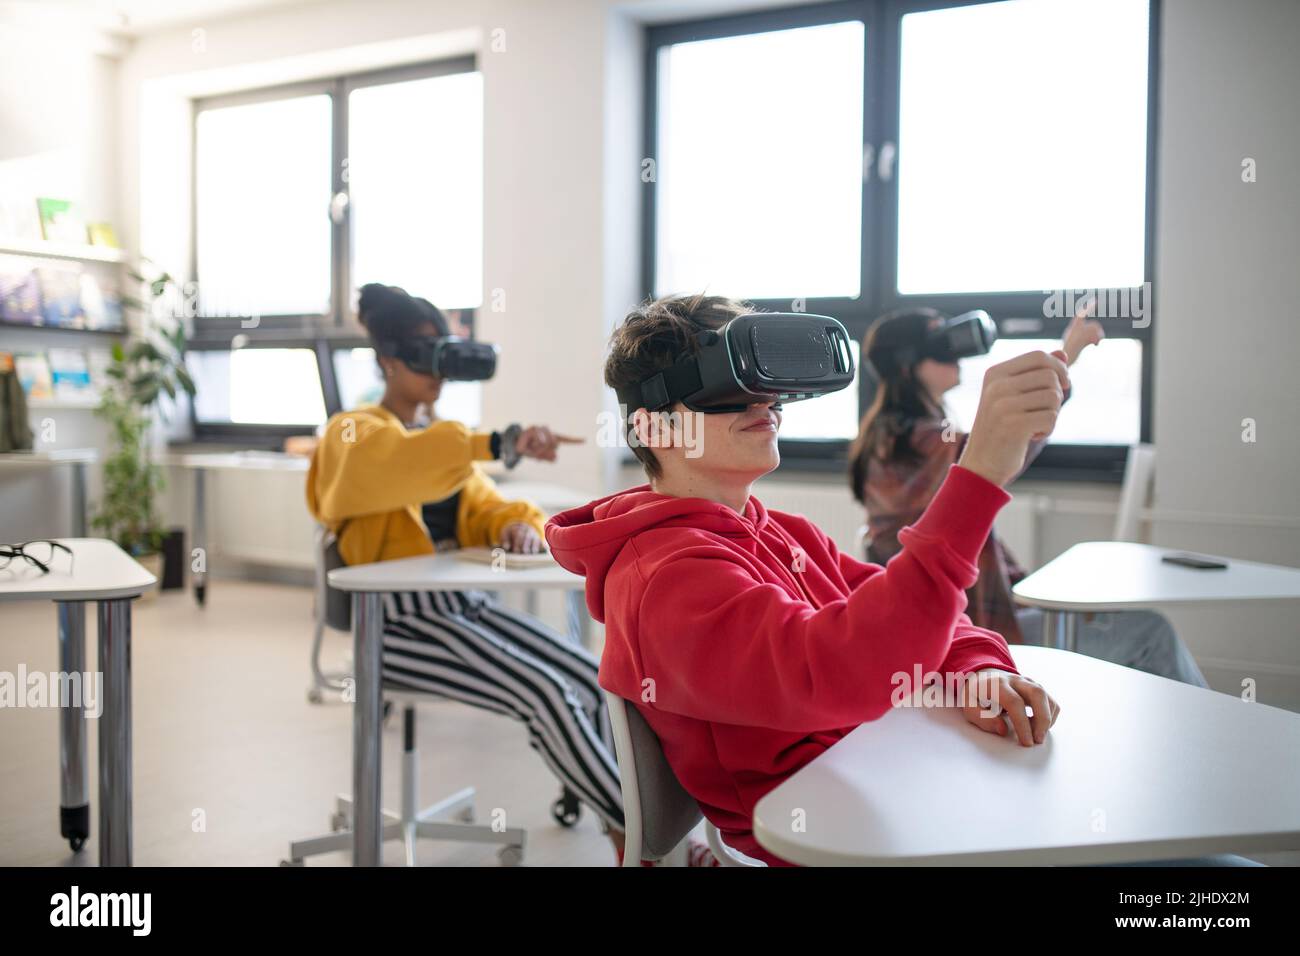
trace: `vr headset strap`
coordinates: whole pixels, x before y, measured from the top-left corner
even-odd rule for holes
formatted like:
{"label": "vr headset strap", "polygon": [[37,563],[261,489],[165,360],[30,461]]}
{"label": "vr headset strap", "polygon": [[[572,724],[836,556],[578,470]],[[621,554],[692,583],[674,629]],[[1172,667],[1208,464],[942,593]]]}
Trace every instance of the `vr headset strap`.
{"label": "vr headset strap", "polygon": [[700,390],[702,383],[697,358],[693,353],[681,358],[672,366],[648,378],[618,397],[626,406],[628,414],[643,406],[649,411],[658,410]]}

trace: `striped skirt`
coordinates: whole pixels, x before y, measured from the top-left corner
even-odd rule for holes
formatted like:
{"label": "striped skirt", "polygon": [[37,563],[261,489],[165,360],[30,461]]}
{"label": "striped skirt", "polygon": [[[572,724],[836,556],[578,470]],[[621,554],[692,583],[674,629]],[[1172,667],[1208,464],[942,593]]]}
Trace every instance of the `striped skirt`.
{"label": "striped skirt", "polygon": [[514,718],[526,726],[530,743],[558,779],[613,829],[624,829],[620,788],[611,727],[597,679],[598,662],[589,652],[530,616],[502,606],[481,591],[458,592],[400,592],[384,596],[383,679],[411,690],[425,691]]}

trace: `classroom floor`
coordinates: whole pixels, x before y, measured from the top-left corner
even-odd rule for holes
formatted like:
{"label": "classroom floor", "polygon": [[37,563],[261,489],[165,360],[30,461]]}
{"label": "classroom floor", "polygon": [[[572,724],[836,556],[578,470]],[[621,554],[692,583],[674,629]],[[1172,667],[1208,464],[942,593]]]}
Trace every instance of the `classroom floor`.
{"label": "classroom floor", "polygon": [[[350,791],[351,707],[335,700],[315,706],[307,702],[311,593],[307,588],[217,580],[209,588],[207,608],[199,609],[188,594],[168,591],[133,609],[134,861],[136,865],[275,865],[287,855],[288,841],[327,833],[336,793]],[[476,788],[479,821],[489,822],[493,808],[505,808],[507,825],[527,828],[525,865],[614,865],[612,849],[588,810],[573,830],[562,829],[549,815],[560,786],[528,745],[521,724],[447,701],[432,701],[417,710],[421,806],[470,784]],[[6,709],[0,740],[0,865],[94,865],[99,857],[95,836],[75,857],[58,832],[59,774],[56,709]],[[0,670],[57,671],[56,618],[52,603],[0,605]],[[498,865],[495,847],[421,840],[418,861],[426,865]],[[401,712],[392,716],[384,733],[383,805],[396,811],[400,798]],[[350,651],[346,636],[327,636],[326,665],[339,665]],[[97,831],[96,738],[90,735],[92,832]],[[342,852],[310,858],[306,865],[346,865],[350,856]],[[385,843],[385,862],[399,866],[404,859],[400,842]],[[95,666],[94,612],[88,613],[88,666]],[[206,829],[196,833],[197,810],[202,810]]]}
{"label": "classroom floor", "polygon": [[[335,700],[316,706],[306,702],[311,596],[307,588],[218,580],[210,586],[207,608],[199,610],[188,593],[167,592],[133,609],[134,780],[134,860],[137,865],[276,865],[287,853],[288,841],[326,833],[335,794],[350,789],[351,708]],[[589,811],[572,831],[560,828],[549,814],[560,787],[528,745],[520,724],[452,702],[432,701],[418,708],[421,804],[425,805],[468,784],[477,787],[479,820],[488,820],[493,808],[505,808],[508,825],[527,828],[526,865],[613,866],[613,853]],[[95,865],[98,851],[95,836],[75,857],[58,833],[57,709],[6,709],[0,732],[0,865]],[[0,670],[16,673],[21,661],[29,672],[57,670],[56,621],[52,604],[26,603],[1,606]],[[420,841],[421,865],[497,865],[494,847]],[[384,806],[396,809],[399,796],[401,714],[395,714],[384,734]],[[326,665],[339,666],[350,649],[344,635],[328,636]],[[96,742],[90,735],[92,831],[97,831]],[[1300,851],[1256,856],[1272,865],[1300,865]],[[306,865],[346,865],[350,857],[342,852],[311,858]],[[401,844],[385,843],[385,863],[402,864]],[[88,667],[95,658],[93,614],[88,614]]]}

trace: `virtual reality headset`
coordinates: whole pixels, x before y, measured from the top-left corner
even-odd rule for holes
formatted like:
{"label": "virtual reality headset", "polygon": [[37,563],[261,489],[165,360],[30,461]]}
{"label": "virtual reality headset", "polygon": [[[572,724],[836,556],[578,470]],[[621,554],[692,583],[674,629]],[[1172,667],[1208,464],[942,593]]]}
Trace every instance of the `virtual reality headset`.
{"label": "virtual reality headset", "polygon": [[982,310],[974,310],[944,320],[929,330],[914,360],[903,362],[900,355],[900,364],[909,365],[925,357],[944,363],[955,363],[960,359],[986,354],[997,339],[997,328],[988,313]]}
{"label": "virtual reality headset", "polygon": [[496,346],[455,336],[431,336],[393,340],[387,340],[377,343],[380,354],[399,359],[414,372],[453,381],[478,381],[490,379],[495,371],[498,351]]}
{"label": "virtual reality headset", "polygon": [[643,407],[650,411],[665,409],[680,400],[691,411],[714,413],[741,411],[754,404],[772,402],[785,403],[818,397],[845,388],[854,380],[854,365],[848,333],[840,322],[828,316],[793,313],[755,313],[735,317],[720,328],[696,335],[697,349],[685,352],[669,367],[618,393],[619,402],[629,413]]}

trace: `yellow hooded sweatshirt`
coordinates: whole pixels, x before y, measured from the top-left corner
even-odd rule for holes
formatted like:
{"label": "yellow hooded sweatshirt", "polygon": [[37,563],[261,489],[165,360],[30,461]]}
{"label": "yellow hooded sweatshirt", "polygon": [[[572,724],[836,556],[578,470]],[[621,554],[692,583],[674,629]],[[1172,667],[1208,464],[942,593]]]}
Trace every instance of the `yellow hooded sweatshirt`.
{"label": "yellow hooded sweatshirt", "polygon": [[503,528],[514,522],[524,522],[543,534],[544,513],[529,501],[507,501],[475,462],[492,459],[489,433],[473,432],[457,421],[437,421],[422,430],[408,431],[395,414],[380,405],[369,405],[332,416],[314,453],[307,479],[307,504],[314,518],[339,536],[339,556],[349,565],[428,554],[435,550],[421,515],[421,505],[460,493],[457,515],[457,538],[462,547],[498,545]]}

